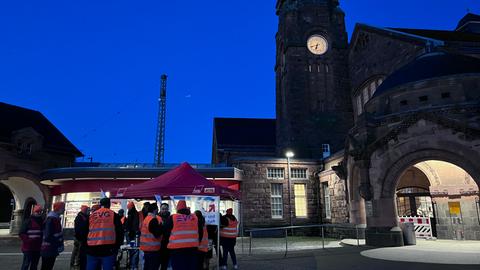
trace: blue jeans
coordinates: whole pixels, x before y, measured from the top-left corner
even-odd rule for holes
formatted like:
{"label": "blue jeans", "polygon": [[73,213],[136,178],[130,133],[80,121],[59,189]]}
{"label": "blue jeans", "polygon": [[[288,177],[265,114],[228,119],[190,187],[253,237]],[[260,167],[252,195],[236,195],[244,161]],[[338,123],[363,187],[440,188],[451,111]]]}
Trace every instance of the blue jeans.
{"label": "blue jeans", "polygon": [[236,238],[221,238],[221,244],[223,252],[223,253],[220,259],[220,265],[223,266],[227,266],[228,255],[229,253],[232,260],[233,265],[236,265],[237,263],[235,251]]}
{"label": "blue jeans", "polygon": [[172,249],[170,252],[170,256],[173,270],[190,270],[197,269],[197,264],[198,252],[197,248],[183,248],[179,249]]}
{"label": "blue jeans", "polygon": [[87,255],[87,270],[94,270],[98,269],[98,266],[101,265],[102,269],[105,270],[113,270],[115,265],[116,256],[114,255],[102,257],[97,257],[89,255]]}
{"label": "blue jeans", "polygon": [[133,249],[128,251],[129,253],[129,263],[130,269],[138,269],[139,259],[139,250],[133,250]]}
{"label": "blue jeans", "polygon": [[27,269],[33,270],[37,270],[38,265],[40,257],[40,251],[25,251],[24,254],[23,262],[22,265],[21,270],[29,270]]}
{"label": "blue jeans", "polygon": [[144,252],[144,270],[158,270],[160,266],[160,254],[157,250],[157,252]]}

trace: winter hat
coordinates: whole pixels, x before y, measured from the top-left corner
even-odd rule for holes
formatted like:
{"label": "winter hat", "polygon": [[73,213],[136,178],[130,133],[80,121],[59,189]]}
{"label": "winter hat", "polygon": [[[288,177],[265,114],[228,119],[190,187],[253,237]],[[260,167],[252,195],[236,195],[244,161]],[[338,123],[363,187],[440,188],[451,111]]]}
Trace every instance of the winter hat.
{"label": "winter hat", "polygon": [[232,215],[233,214],[233,210],[234,209],[230,208],[226,210],[226,214],[228,215]]}
{"label": "winter hat", "polygon": [[37,204],[37,206],[36,204],[33,208],[33,213],[37,214],[41,214],[41,213],[43,210],[42,206]]}
{"label": "winter hat", "polygon": [[135,208],[135,206],[133,202],[131,201],[129,201],[127,205],[127,209],[129,210],[133,208]]}
{"label": "winter hat", "polygon": [[184,200],[180,200],[178,203],[176,208],[177,210],[178,211],[182,209],[187,209],[186,201]]}
{"label": "winter hat", "polygon": [[86,205],[82,205],[80,209],[81,212],[86,212],[87,211],[89,207]]}
{"label": "winter hat", "polygon": [[64,210],[65,206],[65,203],[60,201],[61,202],[55,202],[53,205],[53,211],[58,212],[56,211],[60,211],[63,207]]}

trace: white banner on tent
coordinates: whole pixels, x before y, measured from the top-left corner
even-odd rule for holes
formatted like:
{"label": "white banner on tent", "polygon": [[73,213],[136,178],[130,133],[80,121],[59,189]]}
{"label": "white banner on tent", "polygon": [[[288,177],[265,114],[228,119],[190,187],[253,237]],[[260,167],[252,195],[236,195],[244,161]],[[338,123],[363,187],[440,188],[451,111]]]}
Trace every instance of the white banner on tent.
{"label": "white banner on tent", "polygon": [[197,210],[201,211],[205,219],[207,225],[216,225],[218,226],[220,222],[219,217],[219,206],[220,198],[217,196],[202,196],[193,195],[189,196],[171,196],[171,199],[174,200],[175,206],[179,200],[185,200],[193,212]]}

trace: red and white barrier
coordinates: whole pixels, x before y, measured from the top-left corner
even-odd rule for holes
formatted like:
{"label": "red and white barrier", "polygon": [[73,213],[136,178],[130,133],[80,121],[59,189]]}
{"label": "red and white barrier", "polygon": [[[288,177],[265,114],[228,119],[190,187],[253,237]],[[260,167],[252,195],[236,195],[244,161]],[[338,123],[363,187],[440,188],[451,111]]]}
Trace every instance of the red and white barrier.
{"label": "red and white barrier", "polygon": [[400,216],[399,219],[399,223],[414,223],[414,227],[415,235],[418,238],[428,238],[432,237],[432,231],[430,219],[429,217],[419,217],[421,216],[416,217],[408,216]]}

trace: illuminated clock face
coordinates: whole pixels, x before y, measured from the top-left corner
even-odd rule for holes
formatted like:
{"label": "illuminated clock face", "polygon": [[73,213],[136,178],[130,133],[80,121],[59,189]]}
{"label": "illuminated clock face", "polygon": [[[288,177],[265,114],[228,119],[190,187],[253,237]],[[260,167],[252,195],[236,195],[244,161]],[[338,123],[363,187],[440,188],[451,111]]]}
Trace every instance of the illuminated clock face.
{"label": "illuminated clock face", "polygon": [[328,49],[328,41],[323,36],[319,35],[313,35],[308,39],[307,44],[307,46],[310,52],[316,55],[322,55],[326,53]]}

